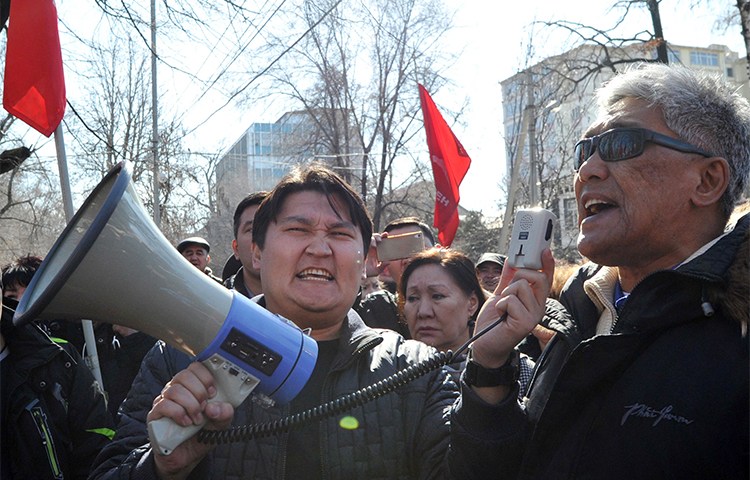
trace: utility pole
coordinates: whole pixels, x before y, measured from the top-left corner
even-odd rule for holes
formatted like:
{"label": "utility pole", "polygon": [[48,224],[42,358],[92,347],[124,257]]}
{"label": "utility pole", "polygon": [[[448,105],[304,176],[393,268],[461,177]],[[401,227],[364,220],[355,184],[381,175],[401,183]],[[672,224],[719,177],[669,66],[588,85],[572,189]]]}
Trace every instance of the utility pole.
{"label": "utility pole", "polygon": [[159,141],[158,122],[157,74],[156,25],[156,5],[155,0],[151,0],[151,62],[152,84],[152,144],[153,166],[153,220],[157,227],[160,227],[161,214],[160,207],[160,190],[158,152]]}
{"label": "utility pole", "polygon": [[532,69],[528,69],[527,73],[528,77],[527,94],[527,104],[526,108],[529,114],[528,119],[529,158],[529,177],[530,199],[530,206],[535,207],[540,205],[538,189],[536,150],[535,146],[536,142],[536,109],[534,101],[533,88],[533,74]]}
{"label": "utility pole", "polygon": [[529,122],[529,117],[533,117],[531,110],[527,104],[523,112],[521,122],[521,130],[516,142],[516,150],[511,163],[511,177],[508,197],[499,239],[497,252],[506,252],[508,248],[509,244],[510,227],[512,226],[515,207],[516,193],[517,193],[520,169],[520,164],[522,160],[523,145],[526,139]]}

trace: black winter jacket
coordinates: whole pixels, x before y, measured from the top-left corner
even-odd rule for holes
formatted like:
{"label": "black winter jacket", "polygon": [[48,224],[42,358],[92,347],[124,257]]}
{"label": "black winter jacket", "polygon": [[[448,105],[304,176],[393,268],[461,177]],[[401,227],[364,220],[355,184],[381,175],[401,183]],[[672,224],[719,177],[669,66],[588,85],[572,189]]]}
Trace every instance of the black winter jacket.
{"label": "black winter jacket", "polygon": [[558,332],[539,360],[525,412],[512,397],[496,406],[485,405],[463,384],[463,404],[453,415],[452,426],[459,435],[472,439],[453,458],[454,469],[470,478],[578,478],[639,479],[748,478],[750,414],[747,328],[750,302],[749,233],[750,216],[740,220],[735,228],[703,254],[676,269],[652,273],[633,289],[610,335],[595,335],[599,312],[583,291],[583,283],[602,267],[588,264],[568,283],[561,299],[573,318],[562,312],[549,326]]}
{"label": "black winter jacket", "polygon": [[[118,407],[124,399],[140,367],[141,361],[155,343],[156,339],[142,332],[135,332],[125,337],[114,332],[113,325],[106,323],[94,324],[94,333],[101,375],[104,383],[103,387],[107,395],[108,410],[117,423]],[[71,343],[82,356],[86,355],[84,334],[82,325],[80,321],[48,320],[38,323],[53,339],[63,339]]]}
{"label": "black winter jacket", "polygon": [[244,278],[244,273],[243,268],[245,267],[240,267],[236,273],[226,279],[223,284],[227,289],[235,290],[243,295],[248,298],[251,298],[256,295],[245,285]]}
{"label": "black winter jacket", "polygon": [[396,295],[393,294],[386,290],[381,290],[370,294],[356,302],[353,308],[363,320],[365,324],[373,328],[386,328],[397,332],[407,339],[412,338],[405,322],[401,320],[398,307]]}
{"label": "black winter jacket", "polygon": [[[348,430],[338,426],[341,415],[321,421],[319,444],[324,479],[422,479],[443,478],[446,474],[445,459],[449,441],[448,410],[458,395],[457,387],[444,368],[423,376],[391,393],[346,413],[360,420],[360,428]],[[187,356],[159,342],[146,358],[132,390],[121,408],[122,416],[115,441],[98,456],[92,479],[155,478],[152,453],[148,445],[145,420],[153,399],[172,376],[189,364]],[[339,341],[339,351],[324,384],[322,403],[376,382],[433,354],[434,349],[418,342],[405,340],[393,331],[372,329],[366,326],[354,311],[350,311]],[[285,456],[295,454],[285,450],[287,434],[282,434],[219,446],[197,467],[190,478],[253,479],[284,479]],[[234,426],[278,419],[288,413],[288,407],[278,406],[266,409],[249,399],[235,410]]]}
{"label": "black winter jacket", "polygon": [[39,328],[32,324],[19,327],[10,327],[8,318],[3,321],[3,333],[9,349],[9,356],[2,361],[2,434],[0,462],[4,473],[11,476],[8,480],[85,479],[95,457],[114,434],[114,425],[105,405],[104,397],[90,372],[73,348],[66,350],[51,341]]}

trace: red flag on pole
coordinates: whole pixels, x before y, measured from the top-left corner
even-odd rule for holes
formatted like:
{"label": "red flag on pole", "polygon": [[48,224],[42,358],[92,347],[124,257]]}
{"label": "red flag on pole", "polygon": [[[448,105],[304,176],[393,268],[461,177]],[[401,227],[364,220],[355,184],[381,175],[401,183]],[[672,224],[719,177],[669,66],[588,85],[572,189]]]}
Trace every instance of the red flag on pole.
{"label": "red flag on pole", "polygon": [[434,216],[434,225],[438,230],[438,236],[440,244],[447,247],[451,245],[459,225],[458,211],[459,193],[459,186],[468,170],[471,160],[463,147],[441,115],[427,91],[422,85],[418,84],[429,153],[431,160],[436,192]]}
{"label": "red flag on pole", "polygon": [[11,114],[20,119],[42,134],[49,137],[59,125],[64,115],[66,100],[66,96],[56,8],[53,0],[13,0],[10,7],[4,81],[3,106]]}

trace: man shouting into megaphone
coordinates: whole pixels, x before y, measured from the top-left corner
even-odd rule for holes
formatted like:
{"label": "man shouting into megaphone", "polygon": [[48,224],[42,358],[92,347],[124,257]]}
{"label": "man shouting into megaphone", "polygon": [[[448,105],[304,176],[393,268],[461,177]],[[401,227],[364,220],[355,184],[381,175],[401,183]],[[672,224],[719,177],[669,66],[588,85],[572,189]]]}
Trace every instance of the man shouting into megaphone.
{"label": "man shouting into megaphone", "polygon": [[116,439],[100,455],[91,478],[255,478],[438,478],[445,475],[449,436],[448,411],[459,393],[444,369],[438,369],[389,394],[353,409],[343,417],[325,418],[288,431],[242,443],[211,445],[200,443],[196,436],[185,441],[169,455],[159,455],[149,445],[146,422],[167,417],[183,427],[208,420],[205,428],[216,429],[271,420],[302,411],[374,383],[431,355],[432,349],[419,342],[405,340],[395,332],[368,328],[351,308],[356,298],[372,236],[372,222],[359,195],[335,173],[315,164],[287,175],[260,204],[253,223],[253,265],[260,270],[264,295],[255,298],[262,306],[309,331],[318,344],[319,354],[312,376],[300,393],[289,405],[262,406],[248,399],[235,409],[228,403],[211,401],[216,390],[211,372],[199,363],[189,363],[187,356],[161,343],[146,357],[139,376],[121,410],[121,422]]}

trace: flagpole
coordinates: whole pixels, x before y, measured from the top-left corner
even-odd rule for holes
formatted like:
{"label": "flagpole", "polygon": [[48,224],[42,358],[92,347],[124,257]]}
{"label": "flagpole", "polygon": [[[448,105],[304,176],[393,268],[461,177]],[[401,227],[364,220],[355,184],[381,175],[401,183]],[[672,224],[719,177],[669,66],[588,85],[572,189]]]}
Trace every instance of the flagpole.
{"label": "flagpole", "polygon": [[158,111],[157,59],[156,52],[156,0],[151,0],[151,58],[152,90],[152,148],[153,174],[153,220],[157,227],[161,227],[160,193],[159,152]]}
{"label": "flagpole", "polygon": [[71,221],[74,214],[73,205],[67,166],[67,162],[62,127],[62,123],[54,130],[54,138],[57,156],[63,204],[66,221]]}
{"label": "flagpole", "polygon": [[[61,122],[54,131],[54,137],[57,156],[64,210],[67,222],[71,221],[74,215],[72,196],[69,179],[65,147]],[[84,336],[86,348],[86,362],[94,377],[104,391],[104,385],[102,377],[96,345],[96,340],[92,320],[81,320]]]}

